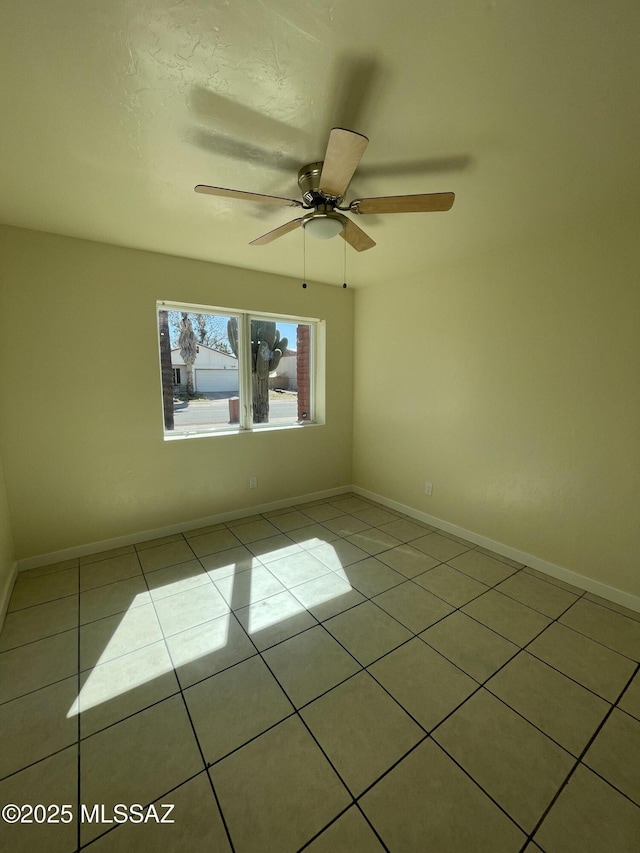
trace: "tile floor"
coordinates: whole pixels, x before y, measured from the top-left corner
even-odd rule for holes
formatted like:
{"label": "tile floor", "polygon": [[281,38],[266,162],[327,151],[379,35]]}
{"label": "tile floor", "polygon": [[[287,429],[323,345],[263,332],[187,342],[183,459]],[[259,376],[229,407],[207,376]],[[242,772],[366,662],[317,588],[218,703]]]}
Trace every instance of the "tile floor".
{"label": "tile floor", "polygon": [[[69,805],[63,821],[45,825],[41,809],[28,824],[0,824],[1,849],[47,853],[153,851],[358,853],[362,851],[580,853],[640,850],[640,616],[354,495],[344,495],[22,573],[17,581],[0,641],[0,803]],[[114,804],[143,806],[131,815],[146,822],[90,822],[94,804],[104,806],[104,819],[114,819]]]}

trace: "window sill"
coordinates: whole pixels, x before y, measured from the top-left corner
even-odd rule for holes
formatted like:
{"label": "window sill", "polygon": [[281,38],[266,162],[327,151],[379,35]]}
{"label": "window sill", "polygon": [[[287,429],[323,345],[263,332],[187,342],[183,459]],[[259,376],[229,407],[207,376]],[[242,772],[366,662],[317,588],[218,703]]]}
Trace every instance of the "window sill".
{"label": "window sill", "polygon": [[305,429],[312,427],[320,427],[325,424],[317,422],[306,422],[300,423],[281,425],[259,425],[249,429],[233,427],[225,429],[181,432],[173,434],[169,433],[164,433],[164,441],[171,442],[187,439],[218,437],[236,435],[253,435],[264,432],[287,431]]}

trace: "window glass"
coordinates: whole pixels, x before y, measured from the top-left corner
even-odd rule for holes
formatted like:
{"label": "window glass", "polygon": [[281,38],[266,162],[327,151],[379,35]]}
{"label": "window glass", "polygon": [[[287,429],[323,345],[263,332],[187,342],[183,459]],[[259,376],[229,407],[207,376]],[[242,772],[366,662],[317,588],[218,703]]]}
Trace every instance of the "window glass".
{"label": "window glass", "polygon": [[159,346],[165,435],[175,436],[243,429],[247,430],[310,423],[314,421],[314,397],[315,321],[283,317],[256,315],[218,309],[158,303]]}
{"label": "window glass", "polygon": [[312,324],[283,319],[264,317],[252,317],[250,321],[251,361],[251,393],[252,419],[254,424],[286,425],[313,420],[311,408],[311,344]]}

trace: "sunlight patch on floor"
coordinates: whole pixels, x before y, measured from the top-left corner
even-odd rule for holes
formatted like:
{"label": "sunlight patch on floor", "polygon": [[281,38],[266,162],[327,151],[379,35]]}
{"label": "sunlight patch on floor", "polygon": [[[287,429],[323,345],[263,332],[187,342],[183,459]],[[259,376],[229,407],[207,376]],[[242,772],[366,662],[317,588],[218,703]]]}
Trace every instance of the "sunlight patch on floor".
{"label": "sunlight patch on floor", "polygon": [[67,714],[68,719],[141,686],[151,680],[171,671],[173,666],[163,640],[153,644],[110,660],[102,664],[98,663],[89,673],[79,694]]}
{"label": "sunlight patch on floor", "polygon": [[[92,669],[84,673],[85,680],[76,699],[66,715],[70,718],[137,688],[171,671],[224,648],[229,640],[230,609],[226,614],[203,623],[185,625],[184,630],[171,636],[171,660],[164,640],[157,632],[156,616],[145,592],[134,598]],[[264,567],[245,568],[225,577],[220,591],[228,602],[234,600],[234,585],[249,616],[242,620],[249,635],[256,634],[338,596],[348,593],[352,588],[336,554],[325,574],[294,587],[272,594],[264,584]],[[154,590],[154,597],[162,602],[164,612],[170,607],[171,598],[175,596],[176,614],[184,609],[181,598],[189,585],[182,579]],[[266,564],[278,554],[276,549],[273,554],[263,554]],[[261,580],[252,587],[252,576],[255,571]],[[323,542],[325,549],[332,547]]]}

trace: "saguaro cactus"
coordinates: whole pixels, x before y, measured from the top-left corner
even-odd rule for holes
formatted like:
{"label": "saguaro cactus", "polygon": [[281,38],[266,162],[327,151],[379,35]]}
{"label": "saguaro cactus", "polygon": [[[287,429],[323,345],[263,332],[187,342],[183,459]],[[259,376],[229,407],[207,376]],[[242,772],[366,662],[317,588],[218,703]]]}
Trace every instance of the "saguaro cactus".
{"label": "saguaro cactus", "polygon": [[[269,374],[275,371],[288,344],[288,338],[281,338],[274,321],[262,320],[252,320],[250,325],[251,343],[252,395],[253,423],[269,423],[269,393],[268,382]],[[237,318],[230,318],[228,322],[228,339],[233,352],[238,358],[238,323]]]}

